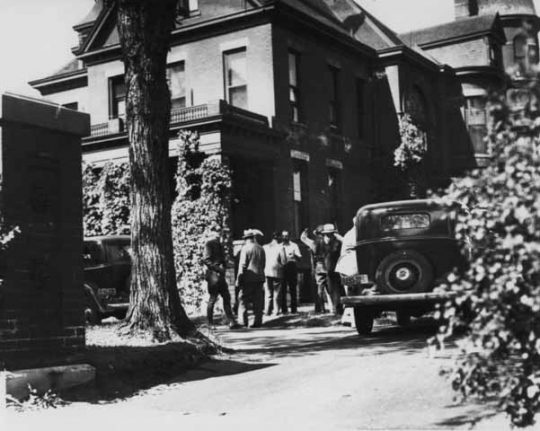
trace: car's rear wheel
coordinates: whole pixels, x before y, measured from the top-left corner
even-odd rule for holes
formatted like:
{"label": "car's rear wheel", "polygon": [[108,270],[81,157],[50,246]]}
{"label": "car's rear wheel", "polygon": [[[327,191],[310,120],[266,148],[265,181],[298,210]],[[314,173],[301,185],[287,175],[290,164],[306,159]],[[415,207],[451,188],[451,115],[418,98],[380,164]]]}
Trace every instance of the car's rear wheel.
{"label": "car's rear wheel", "polygon": [[356,329],[359,335],[368,335],[372,332],[374,320],[374,315],[364,308],[360,307],[354,307],[354,316]]}
{"label": "car's rear wheel", "polygon": [[114,317],[120,320],[126,319],[125,318],[127,314],[127,310],[119,310],[114,313]]}
{"label": "car's rear wheel", "polygon": [[388,294],[413,293],[419,293],[428,291],[432,287],[433,275],[433,268],[429,261],[421,254],[412,250],[402,250],[390,254],[382,260],[377,269],[375,277],[377,285],[381,293]]}

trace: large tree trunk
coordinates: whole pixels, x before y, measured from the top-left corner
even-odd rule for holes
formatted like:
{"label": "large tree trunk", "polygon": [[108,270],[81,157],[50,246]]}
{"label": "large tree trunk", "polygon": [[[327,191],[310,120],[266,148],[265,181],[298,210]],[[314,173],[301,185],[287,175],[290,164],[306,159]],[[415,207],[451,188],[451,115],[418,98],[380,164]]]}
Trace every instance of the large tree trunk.
{"label": "large tree trunk", "polygon": [[131,329],[150,332],[159,341],[169,340],[175,332],[185,336],[194,330],[194,326],[187,316],[180,302],[176,282],[171,231],[171,196],[169,184],[168,159],[170,108],[170,95],[166,78],[166,62],[170,35],[175,23],[176,9],[176,0],[116,0],[118,27],[125,68],[125,79],[127,91],[126,109],[131,177],[131,232],[133,259],[131,290],[131,305],[127,323]]}

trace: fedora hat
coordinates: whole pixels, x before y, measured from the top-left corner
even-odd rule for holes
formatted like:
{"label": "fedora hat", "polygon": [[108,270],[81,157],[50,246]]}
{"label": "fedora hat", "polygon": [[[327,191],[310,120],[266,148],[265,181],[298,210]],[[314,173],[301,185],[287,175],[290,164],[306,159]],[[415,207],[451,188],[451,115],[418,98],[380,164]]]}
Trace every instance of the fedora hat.
{"label": "fedora hat", "polygon": [[260,236],[264,236],[262,232],[260,230],[251,228],[252,229],[248,229],[244,230],[243,235],[243,239],[245,239],[251,237]]}
{"label": "fedora hat", "polygon": [[334,233],[337,231],[332,223],[328,223],[323,225],[321,230],[320,233],[323,234],[327,234]]}

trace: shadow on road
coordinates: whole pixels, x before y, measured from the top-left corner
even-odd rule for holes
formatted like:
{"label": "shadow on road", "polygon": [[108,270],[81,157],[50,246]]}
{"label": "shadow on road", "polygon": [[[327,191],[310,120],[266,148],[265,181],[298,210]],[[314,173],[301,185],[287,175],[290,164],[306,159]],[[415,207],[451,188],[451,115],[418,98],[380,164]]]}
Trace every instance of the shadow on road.
{"label": "shadow on road", "polygon": [[[470,429],[480,422],[494,417],[499,413],[496,409],[496,401],[489,401],[481,404],[479,401],[477,404],[467,403],[471,407],[464,413],[459,414],[453,417],[447,418],[441,421],[434,423],[434,427],[443,427],[453,429],[467,426]],[[448,409],[462,406],[462,403],[454,406],[447,406]]]}
{"label": "shadow on road", "polygon": [[397,352],[407,355],[420,353],[427,345],[427,339],[435,334],[438,326],[433,322],[422,322],[406,328],[394,326],[376,328],[373,334],[369,336],[358,336],[355,329],[338,326],[333,329],[329,328],[311,329],[303,331],[275,330],[271,328],[263,329],[248,334],[244,331],[227,335],[226,341],[230,347],[233,347],[236,354],[255,355],[266,354],[276,358],[289,357],[299,357],[309,355],[328,350],[349,350],[360,356],[389,354]]}
{"label": "shadow on road", "polygon": [[243,373],[271,366],[271,363],[263,364],[248,363],[234,360],[218,360],[210,359],[187,343],[170,343],[165,345],[140,347],[128,346],[92,347],[87,354],[88,362],[96,368],[96,379],[91,385],[61,392],[62,399],[69,402],[76,401],[94,403],[100,403],[114,402],[128,398],[140,392],[159,385],[185,382],[213,377]]}

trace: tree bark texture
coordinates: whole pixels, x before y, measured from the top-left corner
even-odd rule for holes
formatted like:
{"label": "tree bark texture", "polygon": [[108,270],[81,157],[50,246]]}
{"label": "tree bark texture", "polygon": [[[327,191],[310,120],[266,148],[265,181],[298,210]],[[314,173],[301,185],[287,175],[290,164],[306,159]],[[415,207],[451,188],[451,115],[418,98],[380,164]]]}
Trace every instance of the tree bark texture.
{"label": "tree bark texture", "polygon": [[125,68],[127,133],[129,141],[129,155],[131,175],[131,233],[133,257],[130,306],[127,323],[130,329],[150,332],[156,340],[170,340],[174,332],[186,336],[194,330],[194,326],[187,316],[180,302],[176,281],[171,231],[171,198],[168,167],[169,147],[170,98],[166,75],[166,63],[170,36],[175,24],[177,0],[116,0],[117,22]]}

